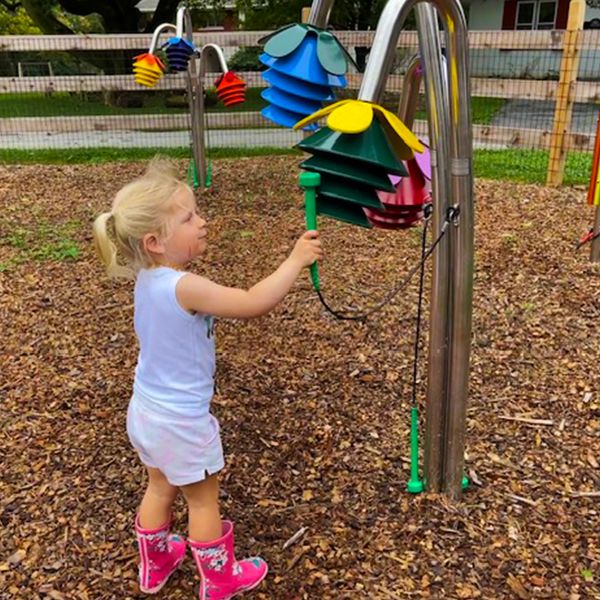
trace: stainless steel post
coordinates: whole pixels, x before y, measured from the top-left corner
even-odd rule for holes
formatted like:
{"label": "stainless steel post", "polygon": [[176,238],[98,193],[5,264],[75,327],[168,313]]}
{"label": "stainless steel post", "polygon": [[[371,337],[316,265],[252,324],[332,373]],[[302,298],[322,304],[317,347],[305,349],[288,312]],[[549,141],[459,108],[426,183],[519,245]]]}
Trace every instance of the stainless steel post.
{"label": "stainless steel post", "polygon": [[314,0],[312,4],[307,23],[318,27],[325,28],[328,23],[331,10],[333,6],[334,0]]}
{"label": "stainless steel post", "polygon": [[[600,236],[592,240],[591,244],[590,255],[590,262],[600,262]],[[595,207],[593,231],[593,235],[596,236],[600,233],[600,207]]]}
{"label": "stainless steel post", "polygon": [[[460,205],[460,216],[457,226],[449,227],[450,246],[455,248],[446,272],[450,297],[450,320],[447,328],[449,357],[448,370],[443,384],[448,402],[446,407],[443,452],[444,461],[441,485],[444,492],[452,498],[460,498],[464,456],[464,437],[470,350],[473,259],[473,205],[471,125],[466,21],[459,0],[428,0],[437,8],[446,32],[447,56],[449,161],[440,168],[450,171],[450,192],[449,203]],[[410,9],[416,4],[416,0],[389,0],[382,11],[358,98],[360,100],[379,103],[385,88],[385,83],[393,61],[395,49],[402,25]]]}
{"label": "stainless steel post", "polygon": [[[448,380],[449,358],[448,336],[450,301],[449,271],[451,248],[449,236],[444,236],[432,258],[432,274],[430,298],[430,317],[428,370],[425,419],[424,465],[424,482],[427,490],[441,492],[444,470],[446,408],[448,401]],[[432,168],[432,189],[434,201],[434,210],[432,218],[433,240],[439,236],[448,210],[451,185],[449,169],[439,167],[449,164],[449,133],[448,88],[444,62],[442,58],[437,12],[432,5],[421,3],[416,6],[417,26],[424,73]]]}

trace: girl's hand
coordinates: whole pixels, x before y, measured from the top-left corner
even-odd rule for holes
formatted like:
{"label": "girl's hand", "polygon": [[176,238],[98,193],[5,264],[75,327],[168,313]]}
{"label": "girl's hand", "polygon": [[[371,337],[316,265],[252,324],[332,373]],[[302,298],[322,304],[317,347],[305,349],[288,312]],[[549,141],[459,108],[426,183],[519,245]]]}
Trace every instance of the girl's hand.
{"label": "girl's hand", "polygon": [[320,234],[316,231],[312,230],[310,231],[306,231],[297,241],[291,253],[289,258],[298,264],[302,267],[308,267],[316,261],[322,259],[323,255],[323,251],[321,246],[321,242],[318,238]]}

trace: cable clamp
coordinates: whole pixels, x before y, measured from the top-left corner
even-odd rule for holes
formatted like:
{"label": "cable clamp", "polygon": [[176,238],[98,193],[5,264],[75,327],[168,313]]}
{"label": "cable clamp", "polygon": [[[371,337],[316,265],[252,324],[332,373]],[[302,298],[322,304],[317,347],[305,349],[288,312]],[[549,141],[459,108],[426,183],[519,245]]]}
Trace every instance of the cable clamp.
{"label": "cable clamp", "polygon": [[449,206],[447,210],[446,221],[455,225],[458,226],[459,222],[458,222],[460,214],[460,207],[457,203],[453,206]]}
{"label": "cable clamp", "polygon": [[429,202],[423,205],[423,217],[425,221],[429,221],[431,218],[433,214],[433,206],[432,202]]}

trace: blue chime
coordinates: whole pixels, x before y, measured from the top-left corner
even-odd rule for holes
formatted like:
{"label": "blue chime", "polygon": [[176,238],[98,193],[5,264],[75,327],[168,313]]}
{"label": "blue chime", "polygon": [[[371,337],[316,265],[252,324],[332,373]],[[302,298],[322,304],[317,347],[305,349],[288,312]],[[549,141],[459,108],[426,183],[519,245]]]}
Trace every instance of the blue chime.
{"label": "blue chime", "polygon": [[181,37],[171,37],[165,44],[165,51],[168,61],[170,70],[180,72],[186,71],[191,57],[195,51],[195,47],[193,43]]}
{"label": "blue chime", "polygon": [[[329,32],[311,25],[297,24],[284,27],[268,37],[260,61],[269,68],[262,73],[263,77],[271,86],[260,94],[270,104],[260,112],[266,118],[282,126],[289,127],[311,114],[320,109],[322,105],[335,99],[332,87],[345,87],[347,83],[344,76],[347,66],[348,55],[337,39]],[[314,130],[319,127],[315,124],[305,126],[305,130]]]}

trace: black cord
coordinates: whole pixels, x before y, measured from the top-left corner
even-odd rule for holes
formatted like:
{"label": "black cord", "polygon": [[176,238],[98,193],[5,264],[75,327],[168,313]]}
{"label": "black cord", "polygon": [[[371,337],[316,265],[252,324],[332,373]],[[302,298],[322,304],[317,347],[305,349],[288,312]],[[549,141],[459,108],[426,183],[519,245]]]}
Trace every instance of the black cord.
{"label": "black cord", "polygon": [[414,349],[413,370],[412,379],[412,405],[417,406],[417,386],[418,366],[420,339],[420,334],[422,315],[423,296],[425,272],[425,261],[423,258],[426,252],[426,241],[429,219],[426,219],[424,223],[421,242],[421,262],[418,297],[417,315],[416,319]]}
{"label": "black cord", "polygon": [[[426,261],[433,252],[446,233],[449,225],[457,220],[459,213],[459,205],[448,208],[446,218],[436,239],[422,256],[420,261],[412,267],[405,278],[396,286],[377,304],[360,315],[355,315],[340,312],[330,307],[325,300],[320,290],[317,290],[318,297],[327,311],[339,320],[349,320],[362,321],[371,315],[380,310],[386,305],[401,291],[408,285],[419,268],[423,266]],[[431,205],[429,204],[424,206],[425,223],[427,223],[431,215]]]}

